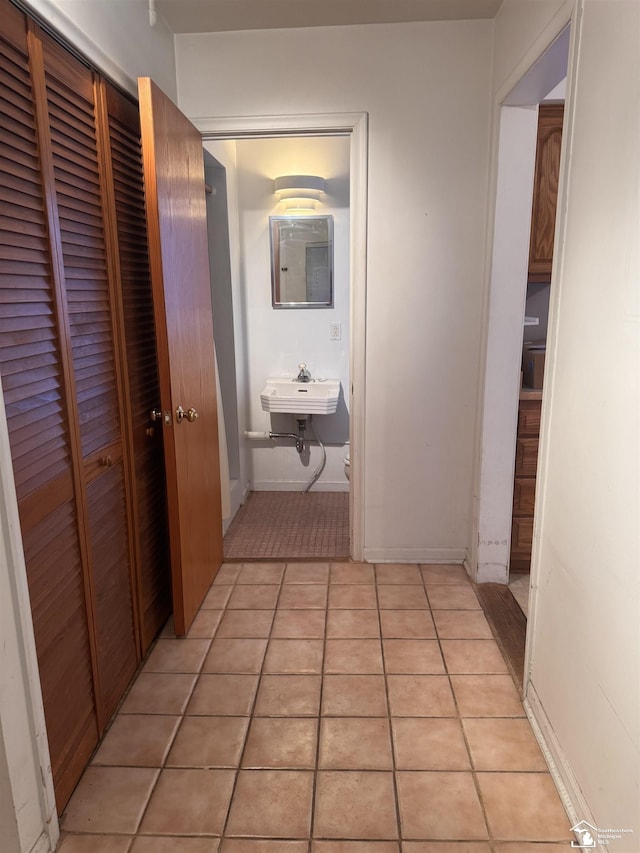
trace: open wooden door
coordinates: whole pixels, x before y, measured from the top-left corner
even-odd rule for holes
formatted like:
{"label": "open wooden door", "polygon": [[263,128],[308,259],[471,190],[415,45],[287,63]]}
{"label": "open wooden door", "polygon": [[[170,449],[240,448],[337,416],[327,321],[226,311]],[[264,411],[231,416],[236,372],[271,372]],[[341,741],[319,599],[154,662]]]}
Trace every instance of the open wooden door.
{"label": "open wooden door", "polygon": [[153,294],[160,378],[160,409],[152,428],[163,428],[166,470],[175,634],[185,635],[223,558],[216,388],[202,140],[200,133],[149,78],[139,79],[139,94],[151,278]]}

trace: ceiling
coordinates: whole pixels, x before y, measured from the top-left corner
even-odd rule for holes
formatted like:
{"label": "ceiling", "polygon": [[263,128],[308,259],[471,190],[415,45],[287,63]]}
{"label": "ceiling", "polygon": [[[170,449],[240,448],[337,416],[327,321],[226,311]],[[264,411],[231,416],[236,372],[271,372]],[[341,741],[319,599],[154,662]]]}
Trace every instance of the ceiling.
{"label": "ceiling", "polygon": [[483,19],[494,18],[503,0],[156,0],[157,11],[174,33],[196,33],[260,29],[349,25],[356,24],[391,23],[448,20]]}

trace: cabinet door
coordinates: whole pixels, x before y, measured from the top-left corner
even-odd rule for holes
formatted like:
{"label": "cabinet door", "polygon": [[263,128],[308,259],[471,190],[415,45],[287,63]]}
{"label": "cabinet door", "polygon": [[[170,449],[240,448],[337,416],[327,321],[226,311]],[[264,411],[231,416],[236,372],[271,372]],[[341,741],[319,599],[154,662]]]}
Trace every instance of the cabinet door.
{"label": "cabinet door", "polygon": [[561,146],[562,140],[563,105],[540,105],[539,113],[536,156],[529,257],[529,280],[536,282],[549,282],[551,278]]}
{"label": "cabinet door", "polygon": [[538,438],[518,438],[516,444],[516,457],[515,472],[517,477],[524,477],[528,476],[535,477],[537,468],[538,442]]}

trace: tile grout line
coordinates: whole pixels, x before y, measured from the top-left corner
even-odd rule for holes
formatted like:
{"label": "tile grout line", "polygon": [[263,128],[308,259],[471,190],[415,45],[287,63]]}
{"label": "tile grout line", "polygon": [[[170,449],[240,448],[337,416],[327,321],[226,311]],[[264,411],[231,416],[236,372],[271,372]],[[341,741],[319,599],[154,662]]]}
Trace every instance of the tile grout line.
{"label": "tile grout line", "polygon": [[312,851],[315,829],[315,823],[318,783],[321,735],[323,724],[322,706],[323,702],[325,677],[325,667],[327,643],[329,600],[331,577],[333,566],[329,560],[328,567],[328,572],[326,588],[327,589],[325,602],[323,648],[320,676],[320,691],[318,708],[317,727],[316,753],[313,780],[308,850]]}
{"label": "tile grout line", "polygon": [[[224,820],[220,835],[220,847],[222,848],[225,839],[232,807],[238,784],[244,756],[246,749],[250,731],[251,731],[257,699],[263,675],[264,665],[272,636],[278,604],[282,591],[287,566],[284,562],[280,579],[278,592],[273,610],[273,616],[263,655],[261,661],[254,695],[249,714],[249,720],[240,752],[233,785]],[[245,565],[243,562],[238,578]]]}

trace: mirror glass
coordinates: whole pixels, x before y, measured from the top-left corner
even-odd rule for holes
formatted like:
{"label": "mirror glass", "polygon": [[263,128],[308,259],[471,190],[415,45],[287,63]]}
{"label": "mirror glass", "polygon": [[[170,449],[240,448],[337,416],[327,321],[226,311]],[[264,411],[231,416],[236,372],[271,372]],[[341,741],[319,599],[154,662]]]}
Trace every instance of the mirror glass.
{"label": "mirror glass", "polygon": [[270,221],[271,243],[272,302],[273,308],[333,308],[333,218],[329,216],[271,216]]}

